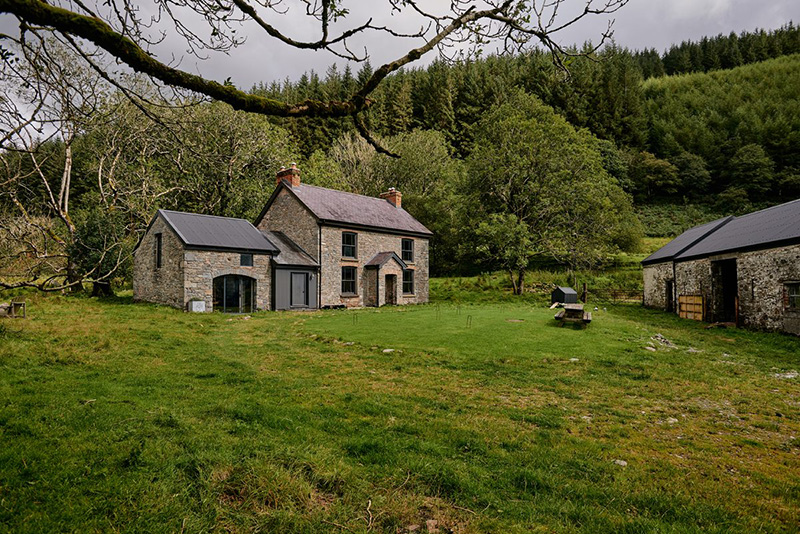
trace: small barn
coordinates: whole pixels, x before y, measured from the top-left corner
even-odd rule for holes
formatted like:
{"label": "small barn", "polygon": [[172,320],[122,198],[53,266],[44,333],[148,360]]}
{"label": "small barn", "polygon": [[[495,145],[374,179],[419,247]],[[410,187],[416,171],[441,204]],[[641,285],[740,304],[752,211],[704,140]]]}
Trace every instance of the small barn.
{"label": "small barn", "polygon": [[729,323],[751,328],[800,334],[800,199],[738,217],[727,217],[689,229],[643,261],[644,291],[644,304],[649,307],[662,309],[690,319]]}
{"label": "small barn", "polygon": [[557,287],[551,294],[551,303],[578,303],[578,297],[577,292],[573,289],[569,287]]}

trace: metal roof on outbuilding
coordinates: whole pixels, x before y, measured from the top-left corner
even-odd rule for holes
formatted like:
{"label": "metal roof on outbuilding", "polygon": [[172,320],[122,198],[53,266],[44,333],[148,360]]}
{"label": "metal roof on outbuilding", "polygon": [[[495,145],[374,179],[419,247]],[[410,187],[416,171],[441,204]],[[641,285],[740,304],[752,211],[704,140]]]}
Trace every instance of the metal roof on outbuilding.
{"label": "metal roof on outbuilding", "polygon": [[704,238],[734,218],[731,215],[687,230],[641,262],[643,265],[671,261],[685,250],[691,247]]}
{"label": "metal roof on outbuilding", "polygon": [[722,227],[680,254],[676,259],[684,260],[730,252],[780,246],[800,242],[800,199],[735,218]]}
{"label": "metal roof on outbuilding", "polygon": [[396,207],[384,199],[372,197],[304,184],[291,187],[281,183],[255,224],[259,224],[281,187],[285,188],[297,197],[320,222],[373,228],[388,231],[429,236],[433,233],[402,208]]}
{"label": "metal roof on outbuilding", "polygon": [[641,263],[648,264],[670,261],[686,261],[726,253],[777,247],[800,243],[800,199],[741,216],[722,219],[688,230],[647,258]]}
{"label": "metal roof on outbuilding", "polygon": [[319,264],[306,252],[283,233],[276,231],[261,231],[279,250],[279,253],[272,258],[276,265],[296,266],[319,267]]}
{"label": "metal roof on outbuilding", "polygon": [[228,249],[256,253],[275,253],[279,250],[273,243],[247,220],[166,210],[158,210],[157,215],[162,216],[167,223],[175,232],[187,248],[214,249]]}

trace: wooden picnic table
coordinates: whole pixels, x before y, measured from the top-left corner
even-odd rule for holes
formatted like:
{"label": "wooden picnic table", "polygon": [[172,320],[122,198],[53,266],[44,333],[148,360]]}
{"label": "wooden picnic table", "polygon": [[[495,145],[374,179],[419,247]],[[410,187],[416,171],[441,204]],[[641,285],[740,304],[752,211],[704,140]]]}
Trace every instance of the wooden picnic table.
{"label": "wooden picnic table", "polygon": [[562,323],[562,327],[566,322],[570,322],[587,324],[591,322],[591,312],[584,311],[584,307],[583,304],[564,304],[563,307],[559,312],[555,314],[554,318]]}

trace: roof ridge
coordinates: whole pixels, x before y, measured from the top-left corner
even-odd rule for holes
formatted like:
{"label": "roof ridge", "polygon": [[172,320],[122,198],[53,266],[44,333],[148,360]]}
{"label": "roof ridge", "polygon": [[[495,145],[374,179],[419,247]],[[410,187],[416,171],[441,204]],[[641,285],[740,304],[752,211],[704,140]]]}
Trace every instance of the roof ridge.
{"label": "roof ridge", "polygon": [[[299,187],[307,187],[343,194],[355,196],[372,200],[379,201],[383,201],[388,203],[388,201],[379,197],[372,196],[335,189],[303,183],[301,183]],[[402,207],[397,209],[403,209]]]}
{"label": "roof ridge", "polygon": [[189,215],[201,217],[232,220],[243,221],[248,222],[249,224],[253,224],[248,220],[243,218],[235,217],[221,216],[205,214],[191,212],[187,212],[174,210],[159,209],[158,211],[164,213],[169,213],[185,215]]}
{"label": "roof ridge", "polygon": [[692,248],[701,243],[737,218],[732,215],[728,216],[706,224],[712,224],[715,222],[719,223],[694,241],[678,251],[672,256],[673,260],[680,258],[683,254]]}
{"label": "roof ridge", "polygon": [[761,209],[753,212],[750,212],[740,216],[730,216],[736,219],[740,219],[744,218],[767,211],[782,207],[787,206],[794,203],[800,202],[800,198],[793,200],[780,204]]}

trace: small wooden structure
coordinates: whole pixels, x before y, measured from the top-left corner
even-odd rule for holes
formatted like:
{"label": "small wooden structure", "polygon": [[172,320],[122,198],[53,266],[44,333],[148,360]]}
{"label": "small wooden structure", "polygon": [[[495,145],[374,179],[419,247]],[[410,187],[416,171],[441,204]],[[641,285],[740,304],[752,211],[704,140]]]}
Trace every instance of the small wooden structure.
{"label": "small wooden structure", "polygon": [[26,318],[26,303],[24,300],[12,299],[10,303],[0,303],[0,317],[3,316],[14,318]]}
{"label": "small wooden structure", "polygon": [[678,300],[679,304],[679,316],[683,318],[701,321],[704,320],[704,297],[701,295],[680,295]]}
{"label": "small wooden structure", "polygon": [[587,324],[592,321],[591,312],[584,311],[583,304],[579,304],[564,304],[563,308],[556,313],[554,317],[556,320],[561,322],[562,326],[567,322]]}
{"label": "small wooden structure", "polygon": [[551,294],[551,303],[578,303],[578,297],[577,292],[573,289],[569,287],[557,287]]}

